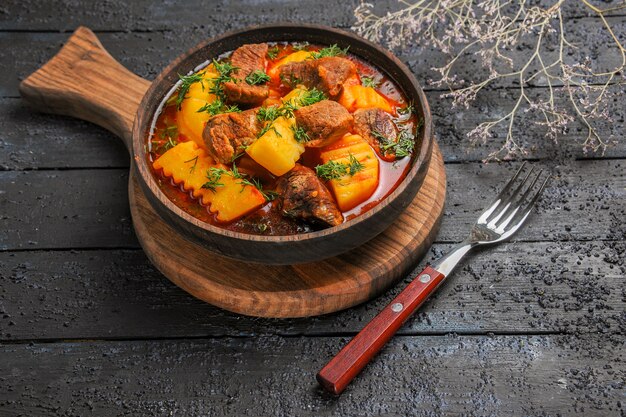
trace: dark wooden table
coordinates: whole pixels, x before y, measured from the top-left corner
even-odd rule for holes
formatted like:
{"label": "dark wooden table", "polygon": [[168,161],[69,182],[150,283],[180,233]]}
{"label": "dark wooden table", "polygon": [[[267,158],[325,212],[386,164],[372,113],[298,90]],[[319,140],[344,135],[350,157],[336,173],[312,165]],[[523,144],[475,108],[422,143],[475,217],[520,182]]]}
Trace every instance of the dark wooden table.
{"label": "dark wooden table", "polygon": [[[481,164],[492,145],[469,147],[465,135],[474,125],[512,106],[514,90],[501,88],[485,91],[470,109],[450,112],[450,100],[440,98],[441,91],[428,89],[448,176],[447,204],[441,230],[431,252],[404,282],[373,301],[340,313],[308,319],[268,320],[237,316],[198,301],[170,283],[149,264],[133,233],[127,198],[128,157],[122,143],[103,129],[72,119],[33,113],[18,97],[18,82],[50,58],[79,24],[93,28],[111,54],[136,73],[151,79],[172,59],[202,39],[233,28],[271,21],[313,22],[348,28],[353,21],[354,0],[329,10],[313,0],[222,2],[179,1],[158,6],[146,1],[109,1],[92,4],[82,1],[3,1],[0,15],[0,415],[157,415],[161,416],[230,415],[565,415],[598,416],[623,415],[626,409],[624,347],[625,316],[626,140],[601,155],[584,155],[579,145],[587,132],[574,126],[558,145],[521,127],[515,133],[529,148],[528,161],[551,169],[554,177],[529,224],[513,242],[480,252],[465,263],[339,399],[324,394],[313,379],[317,370],[425,265],[461,238],[485,202],[477,196],[492,194],[521,162]],[[581,53],[599,60],[611,58],[608,38],[597,19],[572,6],[567,21],[581,41]],[[433,76],[429,69],[443,59],[429,50],[411,44],[398,53],[422,81]],[[615,123],[600,125],[601,134],[624,134],[624,101],[612,103]],[[609,17],[623,41],[626,33],[626,15]],[[540,93],[542,87],[531,87],[531,93]]]}

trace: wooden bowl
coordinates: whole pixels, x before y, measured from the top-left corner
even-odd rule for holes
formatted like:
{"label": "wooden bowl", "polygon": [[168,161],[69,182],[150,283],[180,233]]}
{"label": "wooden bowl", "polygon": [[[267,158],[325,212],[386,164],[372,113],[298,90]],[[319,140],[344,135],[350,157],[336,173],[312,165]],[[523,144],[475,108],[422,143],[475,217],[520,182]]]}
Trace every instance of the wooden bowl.
{"label": "wooden bowl", "polygon": [[[239,30],[203,42],[174,60],[148,87],[148,82],[129,72],[107,55],[91,31],[81,27],[60,53],[20,85],[20,91],[27,100],[44,111],[71,115],[89,120],[107,128],[123,138],[131,154],[134,172],[145,195],[157,213],[170,225],[187,239],[223,256],[255,263],[283,265],[316,261],[335,256],[360,246],[385,230],[412,201],[422,184],[429,165],[432,145],[432,120],[425,94],[409,69],[388,51],[351,33],[323,26],[299,24],[278,24]],[[186,74],[202,63],[247,43],[273,42],[272,41],[305,41],[313,44],[349,46],[351,53],[379,68],[396,83],[408,100],[413,102],[418,116],[424,121],[420,140],[417,144],[411,167],[406,177],[393,192],[373,208],[361,215],[338,226],[309,233],[290,236],[260,236],[229,231],[198,220],[175,205],[159,188],[145,158],[145,141],[150,124],[159,104],[178,79],[178,74]],[[78,72],[84,82],[78,85],[73,79]],[[106,94],[107,89],[117,96],[112,98]],[[129,110],[135,111],[134,122]],[[81,71],[80,65],[85,65],[85,71]]]}

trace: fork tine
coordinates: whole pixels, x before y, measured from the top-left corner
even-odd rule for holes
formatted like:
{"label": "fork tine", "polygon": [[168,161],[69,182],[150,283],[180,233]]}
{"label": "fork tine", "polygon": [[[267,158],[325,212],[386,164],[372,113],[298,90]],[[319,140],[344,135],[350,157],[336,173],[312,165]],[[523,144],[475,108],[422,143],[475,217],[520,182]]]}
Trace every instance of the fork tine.
{"label": "fork tine", "polygon": [[487,220],[501,203],[504,197],[508,192],[522,171],[526,164],[525,160],[516,173],[508,182],[496,198],[490,205],[481,215],[477,221],[478,224],[484,224]]}
{"label": "fork tine", "polygon": [[547,183],[551,176],[547,176],[533,197],[531,201],[527,204],[525,208],[515,216],[516,224],[509,229],[503,236],[503,239],[511,235],[519,229],[522,225],[530,213],[531,213],[532,209],[541,195]]}
{"label": "fork tine", "polygon": [[511,208],[513,199],[518,196],[534,170],[534,166],[528,173],[522,182],[518,186],[510,195],[503,200],[504,207],[496,213],[494,218],[488,219],[488,226],[495,227],[496,224],[503,218],[504,214],[509,212]]}
{"label": "fork tine", "polygon": [[[519,210],[522,206],[528,196],[533,189],[540,178],[544,170],[540,170],[537,174],[534,179],[525,191],[521,197],[517,199],[515,206],[508,207],[502,215],[498,219],[494,219],[493,224],[496,228],[497,232],[503,233],[505,228],[511,221],[515,216]],[[508,215],[504,220],[498,223],[500,218],[504,218],[504,214]],[[530,175],[530,172],[524,181],[524,185],[526,183]],[[516,195],[521,190],[522,186],[520,186],[516,191]]]}

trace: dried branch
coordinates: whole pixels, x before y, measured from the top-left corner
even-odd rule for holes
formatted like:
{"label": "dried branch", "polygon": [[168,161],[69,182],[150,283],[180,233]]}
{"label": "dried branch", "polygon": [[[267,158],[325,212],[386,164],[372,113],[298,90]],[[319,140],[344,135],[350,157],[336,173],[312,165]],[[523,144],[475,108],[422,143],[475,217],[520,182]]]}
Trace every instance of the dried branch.
{"label": "dried branch", "polygon": [[[355,10],[356,21],[352,29],[371,40],[397,48],[412,40],[431,46],[450,57],[445,66],[434,69],[440,78],[429,81],[431,85],[450,89],[442,96],[451,98],[454,106],[469,106],[483,89],[491,85],[516,86],[517,99],[511,111],[498,119],[482,123],[467,134],[472,143],[486,142],[494,137],[494,127],[504,124],[507,128],[507,134],[500,148],[490,153],[485,160],[496,160],[526,153],[514,136],[514,128],[522,112],[537,114],[535,124],[544,127],[547,137],[555,141],[575,119],[579,119],[587,129],[588,135],[582,144],[584,151],[604,152],[614,137],[601,138],[595,126],[600,120],[611,121],[608,103],[624,92],[626,61],[626,51],[606,17],[607,13],[626,8],[626,1],[616,7],[602,9],[585,0],[580,0],[585,7],[598,17],[621,59],[615,68],[604,72],[594,71],[589,57],[578,63],[569,58],[578,47],[568,38],[562,13],[565,1],[559,0],[549,7],[529,6],[526,0],[484,0],[477,3],[471,0],[417,0],[411,4],[401,0],[399,10],[381,16],[375,15],[373,4],[363,3]],[[465,56],[476,55],[487,72],[485,78],[474,80],[463,80],[455,73]],[[545,84],[545,93],[531,97],[527,92],[527,87],[533,85],[533,81]],[[528,53],[520,52],[521,47],[529,43],[533,46]]]}

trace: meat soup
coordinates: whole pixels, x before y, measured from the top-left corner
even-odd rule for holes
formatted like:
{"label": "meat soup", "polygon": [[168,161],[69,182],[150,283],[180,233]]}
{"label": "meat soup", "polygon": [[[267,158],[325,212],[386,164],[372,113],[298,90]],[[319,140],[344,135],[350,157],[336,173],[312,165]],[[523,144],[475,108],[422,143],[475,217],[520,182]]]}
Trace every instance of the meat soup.
{"label": "meat soup", "polygon": [[198,219],[220,227],[238,232],[267,235],[290,235],[336,226],[371,209],[394,190],[409,170],[421,123],[397,86],[379,70],[335,45],[327,47],[293,43],[263,44],[245,44],[223,58],[212,60],[198,71],[182,76],[171,96],[165,97],[147,138],[147,159],[161,190],[178,206]]}

